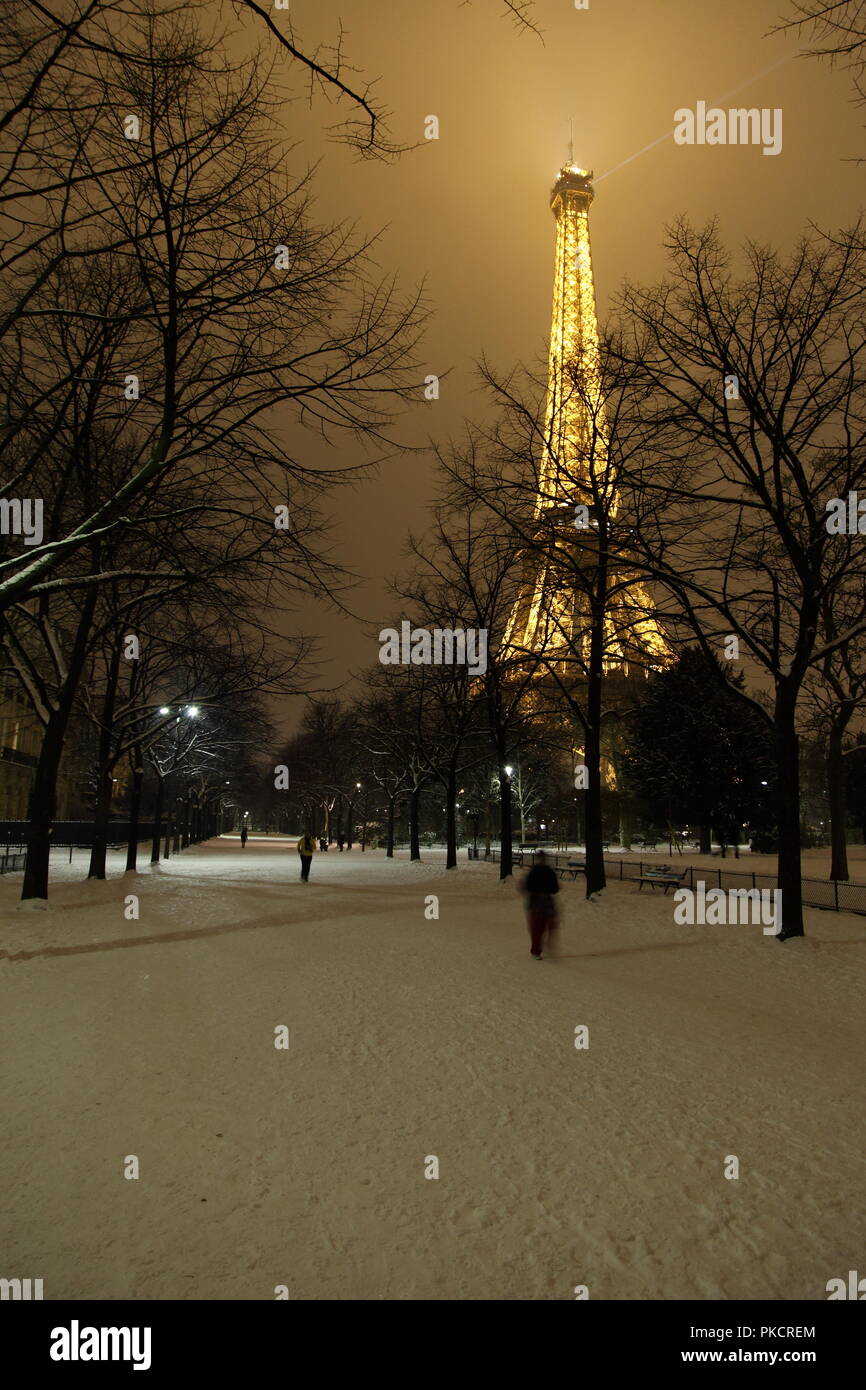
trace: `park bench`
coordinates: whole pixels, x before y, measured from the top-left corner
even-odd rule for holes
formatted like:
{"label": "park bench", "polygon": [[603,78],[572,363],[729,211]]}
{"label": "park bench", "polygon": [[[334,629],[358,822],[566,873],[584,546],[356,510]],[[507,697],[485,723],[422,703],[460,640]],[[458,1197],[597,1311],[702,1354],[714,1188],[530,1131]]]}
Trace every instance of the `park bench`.
{"label": "park bench", "polygon": [[556,871],[561,879],[569,876],[574,882],[579,874],[585,874],[586,870],[585,861],[574,861],[567,861],[566,865],[562,866],[557,866]]}
{"label": "park bench", "polygon": [[641,891],[645,883],[649,883],[652,887],[663,886],[666,896],[669,886],[680,886],[689,870],[676,871],[667,866],[661,866],[656,869],[650,869],[639,877],[639,891]]}

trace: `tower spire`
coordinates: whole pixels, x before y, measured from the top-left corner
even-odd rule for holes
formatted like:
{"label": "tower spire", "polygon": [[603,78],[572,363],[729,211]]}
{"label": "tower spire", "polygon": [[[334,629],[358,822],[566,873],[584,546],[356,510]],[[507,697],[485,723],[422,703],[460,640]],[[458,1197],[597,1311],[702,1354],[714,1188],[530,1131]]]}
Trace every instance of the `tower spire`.
{"label": "tower spire", "polygon": [[[556,222],[554,285],[549,352],[544,455],[541,462],[536,514],[569,501],[578,487],[586,481],[586,470],[591,454],[597,466],[604,450],[604,424],[598,395],[599,363],[599,341],[589,228],[589,210],[594,197],[591,172],[578,168],[573,161],[561,169],[551,194],[550,206]],[[574,372],[582,374],[579,387]]]}
{"label": "tower spire", "polygon": [[[560,170],[549,199],[556,226],[553,296],[544,433],[537,465],[535,512],[539,544],[526,552],[521,582],[505,635],[505,646],[556,656],[568,663],[586,649],[593,620],[584,589],[569,578],[576,550],[591,569],[593,552],[593,520],[578,522],[578,506],[589,516],[590,504],[602,506],[608,523],[617,516],[618,501],[608,459],[608,435],[603,396],[599,336],[589,230],[589,211],[594,198],[591,172],[573,163],[573,119],[570,123],[569,163]],[[666,645],[650,599],[639,580],[625,585],[615,578],[611,588],[621,587],[605,614],[605,665],[627,670],[630,653],[640,651],[642,665],[665,661]],[[616,574],[615,561],[610,562],[610,574]]]}
{"label": "tower spire", "polygon": [[574,159],[573,128],[573,117],[569,117],[569,140],[568,159],[569,165],[574,165]]}

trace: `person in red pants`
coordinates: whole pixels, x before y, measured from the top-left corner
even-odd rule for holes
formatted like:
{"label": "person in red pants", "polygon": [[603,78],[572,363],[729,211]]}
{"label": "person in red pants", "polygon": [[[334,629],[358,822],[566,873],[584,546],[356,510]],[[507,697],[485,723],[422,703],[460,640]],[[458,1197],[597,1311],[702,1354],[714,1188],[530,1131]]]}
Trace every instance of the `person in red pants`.
{"label": "person in red pants", "polygon": [[545,940],[552,941],[558,922],[555,896],[559,891],[559,882],[557,874],[547,863],[546,856],[543,851],[537,851],[535,862],[521,885],[521,891],[526,895],[529,931],[531,943],[531,955],[538,960],[542,959]]}

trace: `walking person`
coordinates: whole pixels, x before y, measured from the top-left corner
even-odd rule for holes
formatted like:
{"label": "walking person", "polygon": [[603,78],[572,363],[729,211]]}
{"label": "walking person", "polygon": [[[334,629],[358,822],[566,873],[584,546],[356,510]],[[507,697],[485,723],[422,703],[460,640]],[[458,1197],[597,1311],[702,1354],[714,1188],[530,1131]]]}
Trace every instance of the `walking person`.
{"label": "walking person", "polygon": [[[546,940],[549,947],[555,948],[558,919],[555,898],[559,891],[558,876],[548,863],[544,851],[538,851],[533,865],[521,885],[521,891],[525,893],[532,958],[541,961],[543,948]],[[551,948],[551,954],[556,952]]]}
{"label": "walking person", "polygon": [[310,868],[313,854],[315,850],[315,843],[313,837],[309,832],[305,832],[297,843],[297,850],[300,856],[301,868],[301,880],[305,882],[309,881]]}
{"label": "walking person", "polygon": [[240,840],[242,848],[245,848],[248,836],[248,831],[246,821],[241,827]]}

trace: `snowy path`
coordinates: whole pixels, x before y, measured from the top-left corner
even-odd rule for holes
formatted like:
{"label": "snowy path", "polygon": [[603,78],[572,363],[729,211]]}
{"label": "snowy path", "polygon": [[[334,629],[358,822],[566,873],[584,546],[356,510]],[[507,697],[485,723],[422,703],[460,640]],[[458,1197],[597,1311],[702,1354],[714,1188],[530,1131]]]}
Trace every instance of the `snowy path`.
{"label": "snowy path", "polygon": [[[99,884],[59,883],[49,913],[15,911],[19,879],[0,882],[2,1033],[7,1118],[3,1142],[5,1202],[2,1276],[43,1277],[46,1298],[269,1299],[279,1283],[300,1299],[569,1299],[579,1283],[595,1298],[825,1298],[826,1280],[863,1267],[862,975],[866,964],[866,919],[811,912],[807,940],[779,945],[753,927],[675,927],[672,900],[615,883],[597,906],[584,903],[580,885],[564,885],[564,953],[558,961],[532,962],[516,895],[489,866],[389,863],[379,854],[317,854],[309,888],[297,882],[297,856],[283,846],[252,841],[245,851],[226,841],[186,852],[158,871]],[[141,920],[124,920],[123,895],[140,894]],[[424,920],[424,898],[439,894],[440,921]],[[123,1159],[138,1156],[140,1180],[124,1180]],[[440,1180],[424,1179],[425,1156],[439,1157]],[[740,1179],[724,1179],[725,1156],[739,1156]],[[274,1029],[290,1028],[290,1050],[274,1049]],[[589,1050],[573,1047],[578,1024],[589,1025]]]}

